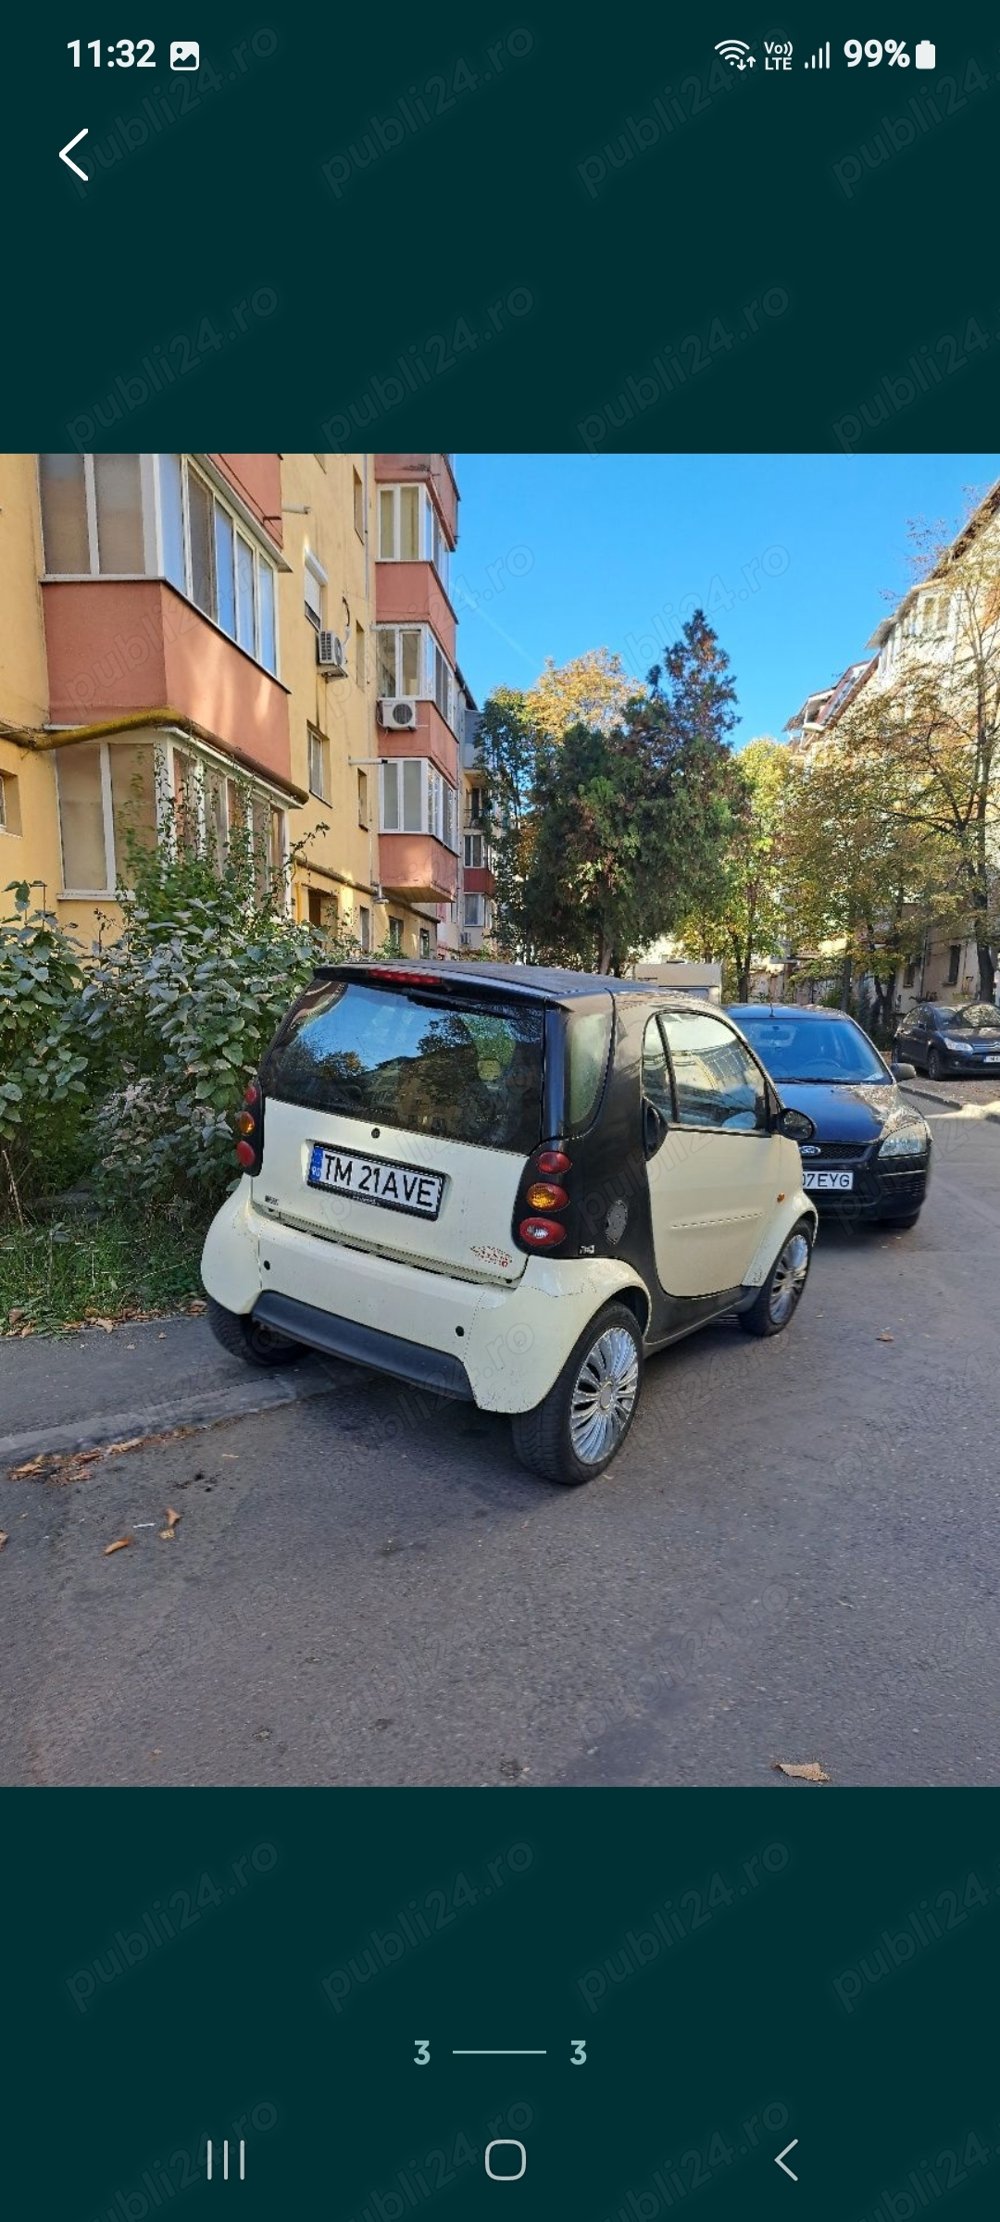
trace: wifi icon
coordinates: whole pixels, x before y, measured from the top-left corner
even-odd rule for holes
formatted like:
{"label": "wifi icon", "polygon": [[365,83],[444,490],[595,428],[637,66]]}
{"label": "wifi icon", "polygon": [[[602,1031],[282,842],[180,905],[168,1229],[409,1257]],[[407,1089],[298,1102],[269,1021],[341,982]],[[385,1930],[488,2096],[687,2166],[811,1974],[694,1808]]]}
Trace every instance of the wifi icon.
{"label": "wifi icon", "polygon": [[736,40],[724,40],[716,44],[715,50],[730,66],[742,70],[755,67],[755,59],[747,42]]}

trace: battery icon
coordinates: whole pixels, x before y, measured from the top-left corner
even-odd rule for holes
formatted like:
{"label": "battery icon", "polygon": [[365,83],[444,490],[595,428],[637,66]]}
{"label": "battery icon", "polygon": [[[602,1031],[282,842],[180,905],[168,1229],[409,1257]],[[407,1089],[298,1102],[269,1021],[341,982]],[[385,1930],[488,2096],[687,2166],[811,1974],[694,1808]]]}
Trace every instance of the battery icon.
{"label": "battery icon", "polygon": [[927,40],[922,40],[917,43],[915,51],[915,65],[917,69],[934,69],[936,65],[936,47],[934,42]]}

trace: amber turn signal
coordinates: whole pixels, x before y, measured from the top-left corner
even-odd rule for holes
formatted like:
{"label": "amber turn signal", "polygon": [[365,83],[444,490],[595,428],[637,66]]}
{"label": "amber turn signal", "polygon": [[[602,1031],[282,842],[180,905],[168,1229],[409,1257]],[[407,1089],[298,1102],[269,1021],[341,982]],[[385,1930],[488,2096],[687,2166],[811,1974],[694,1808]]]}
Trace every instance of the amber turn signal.
{"label": "amber turn signal", "polygon": [[245,1135],[251,1134],[254,1130],[256,1121],[250,1111],[242,1111],[237,1116],[235,1123],[238,1133]]}
{"label": "amber turn signal", "polygon": [[546,1212],[564,1209],[569,1200],[566,1190],[555,1183],[537,1182],[527,1188],[524,1199],[532,1209]]}

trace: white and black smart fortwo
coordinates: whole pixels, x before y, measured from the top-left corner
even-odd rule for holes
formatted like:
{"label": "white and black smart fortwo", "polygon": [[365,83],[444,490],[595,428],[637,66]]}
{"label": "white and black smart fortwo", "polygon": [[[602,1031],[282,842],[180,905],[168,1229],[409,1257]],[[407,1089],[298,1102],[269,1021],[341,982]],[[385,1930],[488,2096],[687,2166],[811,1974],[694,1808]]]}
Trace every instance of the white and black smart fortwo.
{"label": "white and black smart fortwo", "polygon": [[246,1174],[210,1226],[202,1266],[212,1328],[226,1348],[256,1364],[285,1364],[310,1346],[512,1416],[516,1451],[523,1464],[556,1482],[583,1483],[603,1471],[624,1440],[639,1404],[644,1355],[733,1309],[747,1332],[771,1336],[789,1323],[806,1283],[817,1213],[803,1190],[798,1141],[812,1137],[810,1119],[784,1106],[761,1064],[723,1012],[642,982],[527,967],[402,962],[323,967],[288,1014],[247,1093],[237,1152]]}

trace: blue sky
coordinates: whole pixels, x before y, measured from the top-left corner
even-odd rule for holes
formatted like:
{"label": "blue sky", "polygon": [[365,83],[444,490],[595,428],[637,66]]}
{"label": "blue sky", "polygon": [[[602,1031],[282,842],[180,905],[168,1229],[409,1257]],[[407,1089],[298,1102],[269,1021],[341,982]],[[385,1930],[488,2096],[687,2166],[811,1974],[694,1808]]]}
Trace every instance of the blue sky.
{"label": "blue sky", "polygon": [[965,511],[967,489],[979,493],[1000,475],[1000,455],[894,456],[457,456],[461,534],[452,569],[462,670],[479,702],[498,683],[529,687],[550,653],[558,665],[591,647],[607,644],[640,679],[699,602],[705,608],[731,661],[739,696],[738,745],[758,733],[778,733],[809,691],[828,683],[862,654],[876,624],[910,580],[908,523],[919,518],[955,525]]}

